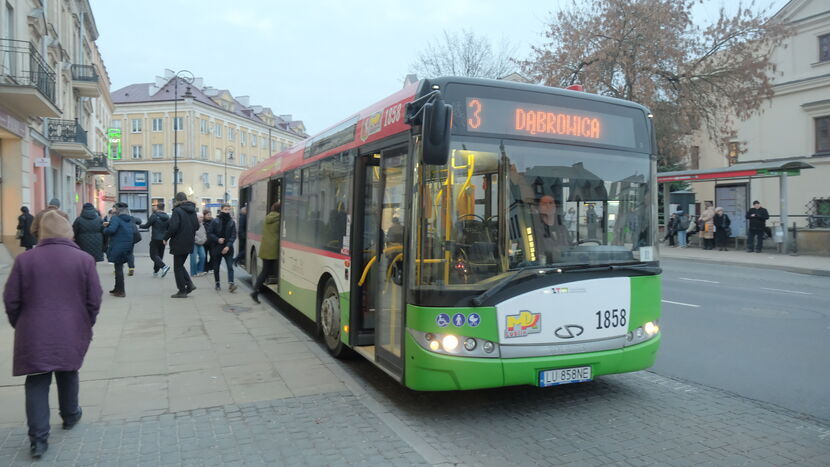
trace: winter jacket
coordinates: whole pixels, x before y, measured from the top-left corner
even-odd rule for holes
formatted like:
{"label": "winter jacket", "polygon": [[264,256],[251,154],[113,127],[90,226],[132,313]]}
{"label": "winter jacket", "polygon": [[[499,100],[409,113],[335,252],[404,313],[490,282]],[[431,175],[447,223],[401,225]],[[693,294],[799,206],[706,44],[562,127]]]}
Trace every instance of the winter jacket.
{"label": "winter jacket", "polygon": [[134,218],[127,214],[120,214],[112,218],[109,225],[105,229],[103,233],[109,237],[107,256],[110,262],[117,263],[122,263],[127,262],[128,255],[133,252],[134,246],[134,237],[137,227],[134,222]]}
{"label": "winter jacket", "polygon": [[747,213],[745,218],[749,220],[749,230],[754,231],[764,231],[766,226],[765,225],[766,220],[770,218],[767,210],[762,207],[760,208],[750,208]]}
{"label": "winter jacket", "polygon": [[92,329],[100,308],[102,292],[94,259],[78,247],[72,240],[64,238],[48,238],[41,241],[37,248],[20,254],[16,259],[5,286],[4,301],[9,321],[15,330],[13,375],[17,376],[56,371],[72,371],[80,369],[92,337]]}
{"label": "winter jacket", "polygon": [[[207,235],[209,240],[211,251],[211,255],[217,256],[221,256],[221,250],[227,246],[232,248],[237,238],[237,234],[236,223],[229,215],[227,219],[224,223],[221,215],[215,218],[210,224],[207,230]],[[218,243],[220,238],[226,239],[222,244]]]}
{"label": "winter jacket", "polygon": [[196,208],[194,203],[190,201],[185,201],[178,204],[174,209],[168,225],[168,229],[164,236],[164,240],[169,240],[170,250],[171,254],[176,255],[188,255],[192,252],[195,241],[195,234],[199,227],[199,222],[196,213]]}
{"label": "winter jacket", "polygon": [[156,211],[149,217],[147,222],[139,227],[142,229],[146,229],[151,228],[151,241],[163,241],[169,225],[170,217],[168,214],[162,211]]}
{"label": "winter jacket", "polygon": [[714,225],[713,220],[715,213],[714,207],[709,207],[705,208],[699,220],[701,222],[705,225],[701,233],[701,238],[708,239],[714,239]]}
{"label": "winter jacket", "polygon": [[32,233],[31,228],[35,217],[29,213],[28,208],[24,207],[25,211],[18,217],[18,222],[17,229],[22,231],[22,236],[20,239],[20,246],[26,248],[32,247],[37,244],[37,239]]}
{"label": "winter jacket", "polygon": [[103,261],[103,221],[93,207],[85,207],[82,211],[81,215],[73,223],[74,240],[82,250],[88,253],[94,258],[96,262]]}
{"label": "winter jacket", "polygon": [[280,214],[276,212],[269,212],[265,218],[260,248],[258,255],[261,259],[270,260],[277,260],[279,257],[279,240]]}

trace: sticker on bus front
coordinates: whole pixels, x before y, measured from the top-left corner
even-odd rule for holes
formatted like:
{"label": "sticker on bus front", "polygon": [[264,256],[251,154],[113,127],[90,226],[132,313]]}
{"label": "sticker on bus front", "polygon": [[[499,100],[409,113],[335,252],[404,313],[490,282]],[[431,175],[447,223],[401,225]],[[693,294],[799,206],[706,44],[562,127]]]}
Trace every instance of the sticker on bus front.
{"label": "sticker on bus front", "polygon": [[435,320],[436,324],[440,327],[446,327],[448,326],[450,322],[450,318],[448,314],[444,313],[441,313],[437,315]]}
{"label": "sticker on bus front", "polygon": [[457,313],[453,315],[453,325],[456,327],[460,327],[464,325],[466,320],[466,316],[462,313]]}

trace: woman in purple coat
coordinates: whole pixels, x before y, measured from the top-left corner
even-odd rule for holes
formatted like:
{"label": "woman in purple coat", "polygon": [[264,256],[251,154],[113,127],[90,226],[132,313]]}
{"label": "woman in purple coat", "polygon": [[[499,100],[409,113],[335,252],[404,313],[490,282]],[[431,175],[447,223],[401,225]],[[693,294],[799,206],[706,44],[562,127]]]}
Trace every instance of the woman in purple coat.
{"label": "woman in purple coat", "polygon": [[25,376],[26,409],[32,457],[39,458],[45,453],[50,429],[49,392],[53,372],[57,383],[59,405],[64,429],[70,429],[80,420],[82,412],[78,402],[79,379],[78,373],[92,338],[92,329],[101,304],[102,292],[94,258],[79,248],[73,240],[73,229],[69,222],[57,212],[46,212],[41,219],[37,248],[20,254],[16,259],[5,286],[4,301],[9,321],[15,331],[13,376]]}

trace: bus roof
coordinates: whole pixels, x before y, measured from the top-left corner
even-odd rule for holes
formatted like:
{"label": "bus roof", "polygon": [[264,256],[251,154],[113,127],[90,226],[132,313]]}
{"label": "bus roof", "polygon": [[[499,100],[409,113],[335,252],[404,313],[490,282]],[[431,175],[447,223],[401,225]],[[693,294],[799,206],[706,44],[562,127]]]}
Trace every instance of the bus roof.
{"label": "bus roof", "polygon": [[645,106],[629,101],[585,92],[510,81],[476,78],[455,77],[440,77],[414,83],[317,134],[296,144],[288,149],[272,156],[243,173],[240,178],[240,186],[248,185],[260,180],[270,178],[277,174],[303,165],[307,162],[322,158],[408,130],[410,126],[404,123],[405,104],[414,100],[419,94],[429,90],[435,85],[442,89],[451,84],[484,86],[567,96],[640,109],[647,116],[650,112]]}

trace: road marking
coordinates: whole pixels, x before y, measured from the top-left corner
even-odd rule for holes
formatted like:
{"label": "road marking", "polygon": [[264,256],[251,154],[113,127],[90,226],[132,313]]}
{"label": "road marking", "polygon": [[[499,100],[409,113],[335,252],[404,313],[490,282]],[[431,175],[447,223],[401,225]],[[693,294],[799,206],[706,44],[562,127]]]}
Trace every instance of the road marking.
{"label": "road marking", "polygon": [[691,304],[666,300],[662,300],[663,303],[668,303],[673,304],[690,307],[698,308],[701,306],[699,305]]}
{"label": "road marking", "polygon": [[718,284],[721,282],[715,281],[706,280],[700,279],[696,279],[680,277],[679,279],[682,280],[710,283]]}
{"label": "road marking", "polygon": [[812,295],[812,293],[803,292],[799,291],[795,291],[783,289],[761,287],[761,289],[773,291],[776,291],[790,293],[808,295]]}

